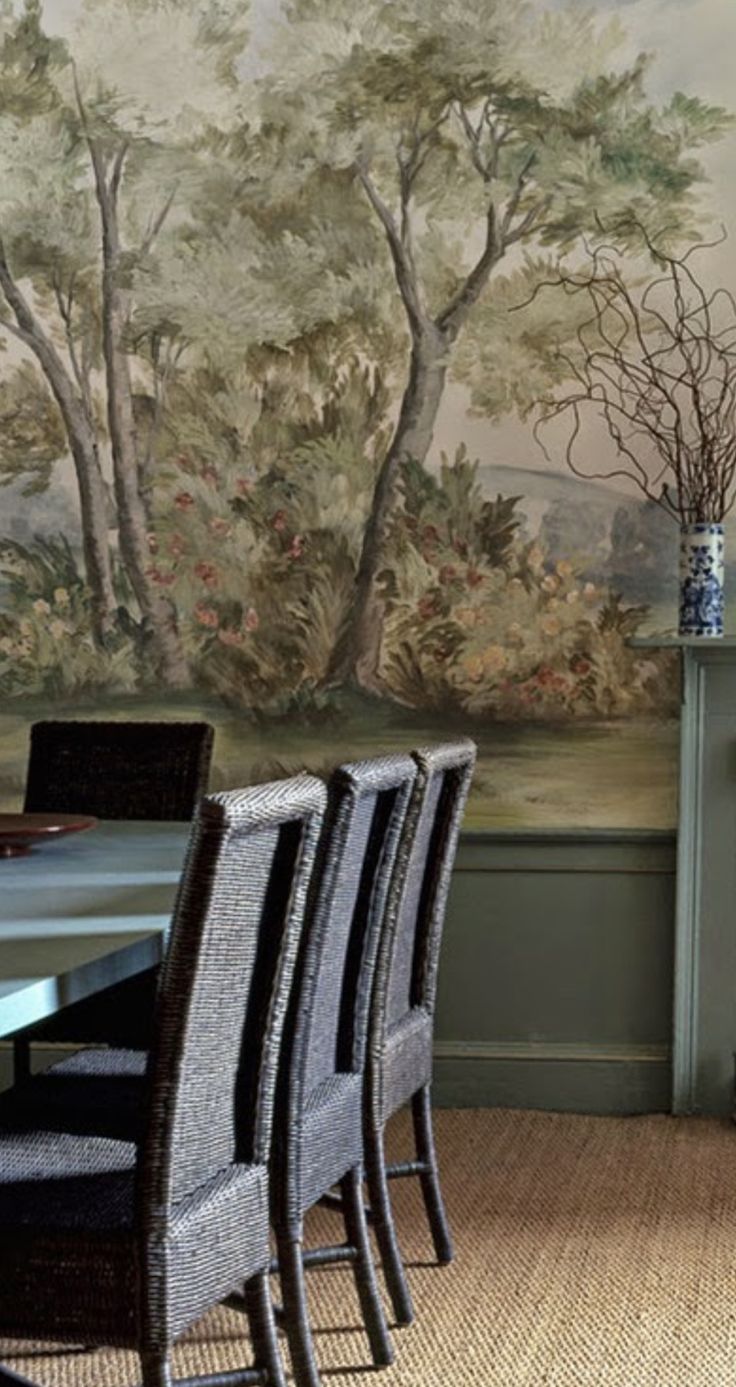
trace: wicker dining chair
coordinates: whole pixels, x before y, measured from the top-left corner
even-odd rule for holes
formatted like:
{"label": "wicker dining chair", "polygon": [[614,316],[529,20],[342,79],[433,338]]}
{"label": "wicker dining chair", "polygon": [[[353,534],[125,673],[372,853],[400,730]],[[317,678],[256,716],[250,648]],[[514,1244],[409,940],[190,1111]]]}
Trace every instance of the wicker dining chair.
{"label": "wicker dining chair", "polygon": [[[368,1019],[376,961],[391,882],[417,772],[414,762],[407,756],[388,756],[340,768],[331,778],[326,814],[284,1040],[272,1162],[272,1213],[284,1299],[284,1321],[297,1387],[318,1387],[320,1380],[308,1312],[305,1271],[335,1261],[351,1261],[375,1365],[387,1364],[393,1357],[368,1246],[362,1196],[364,1083]],[[137,1051],[84,1051],[36,1077],[21,1099],[27,1111],[45,1113],[45,1121],[63,1130],[127,1138],[138,1129],[144,1056]],[[339,1183],[347,1242],[337,1247],[303,1250],[304,1215]]]}
{"label": "wicker dining chair", "polygon": [[[272,1169],[272,1210],[284,1306],[284,1321],[297,1387],[319,1387],[320,1380],[308,1315],[305,1270],[335,1261],[351,1261],[375,1366],[386,1365],[394,1359],[368,1242],[363,1195],[363,1110],[368,1014],[385,904],[416,773],[409,756],[392,755],[340,767],[330,779],[325,827],[315,878],[314,899],[292,995],[291,1021],[286,1030]],[[333,1186],[339,1186],[348,1245],[304,1251],[304,1219],[308,1209],[326,1197]]]}
{"label": "wicker dining chair", "polygon": [[[215,729],[207,722],[77,721],[40,721],[31,726],[24,812],[59,813],[86,813],[99,818],[190,822],[199,799],[207,792]],[[72,1005],[62,1014],[17,1035],[14,1040],[14,1076],[16,1084],[29,1078],[32,1042],[148,1044],[157,972],[154,968],[146,974],[116,985],[103,994]]]}
{"label": "wicker dining chair", "polygon": [[190,821],[199,798],[207,792],[215,729],[205,722],[79,721],[40,721],[31,726],[24,812],[61,813],[82,813],[105,819]]}
{"label": "wicker dining chair", "polygon": [[322,782],[307,776],[204,799],[195,818],[159,988],[155,1041],[149,1057],[144,1094],[147,1117],[141,1143],[7,1125],[0,1132],[0,1334],[7,1338],[128,1347],[139,1353],[144,1387],[171,1387],[170,1347],[184,1329],[239,1284],[244,1285],[255,1358],[255,1368],[184,1381],[216,1384],[260,1382],[285,1387],[269,1291],[269,1158],[280,1045],[326,796]]}
{"label": "wicker dining chair", "polygon": [[[431,1103],[432,1055],[438,964],[448,893],[460,828],[475,763],[476,747],[466,739],[413,752],[417,776],[392,883],[376,971],[369,1030],[365,1116],[365,1166],[371,1213],[393,1311],[399,1324],[410,1324],[415,1316],[396,1231],[388,1185],[390,1178],[419,1177],[437,1261],[442,1264],[452,1260],[453,1248],[441,1192],[433,1134]],[[384,1132],[387,1120],[410,1100],[417,1159],[392,1165],[385,1163]]]}

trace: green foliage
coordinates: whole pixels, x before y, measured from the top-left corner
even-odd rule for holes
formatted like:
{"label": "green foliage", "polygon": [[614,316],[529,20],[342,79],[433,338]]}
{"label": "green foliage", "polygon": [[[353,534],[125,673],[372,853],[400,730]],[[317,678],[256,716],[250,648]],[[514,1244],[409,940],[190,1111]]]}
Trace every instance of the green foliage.
{"label": "green foliage", "polygon": [[495,501],[485,501],[482,506],[477,528],[485,558],[492,567],[503,566],[508,560],[519,524],[515,514],[517,505],[524,498],[520,496],[504,497],[497,495]]}
{"label": "green foliage", "polygon": [[635,714],[659,715],[673,704],[670,664],[664,659],[640,656],[626,644],[647,615],[647,608],[623,605],[621,598],[579,578],[572,564],[563,559],[553,563],[538,545],[521,540],[514,512],[519,498],[498,498],[494,503],[476,501],[475,534],[494,517],[502,540],[499,549],[453,538],[458,534],[470,535],[467,514],[469,464],[463,456],[459,463],[462,482],[454,487],[450,502],[446,488],[429,487],[410,471],[404,492],[421,511],[418,525],[409,510],[396,524],[390,565],[382,577],[389,607],[384,638],[381,673],[387,692],[408,707],[506,720],[556,720],[609,718]]}
{"label": "green foliage", "polygon": [[0,694],[9,698],[40,694],[52,697],[93,695],[105,691],[129,692],[136,684],[136,651],[131,639],[118,632],[103,650],[94,645],[90,632],[89,595],[79,572],[77,558],[66,537],[60,535],[52,538],[35,537],[32,545],[25,546],[5,539],[0,546],[0,579],[7,591],[0,617]]}
{"label": "green foliage", "polygon": [[24,362],[7,377],[0,380],[0,485],[24,477],[23,497],[31,497],[45,490],[50,482],[53,465],[66,452],[66,439],[59,411],[39,372],[29,362]]}
{"label": "green foliage", "polygon": [[625,606],[621,595],[617,593],[610,593],[600,609],[598,616],[598,626],[601,633],[614,633],[619,635],[624,641],[636,635],[649,610],[646,606]]}
{"label": "green foliage", "polygon": [[79,595],[83,594],[83,584],[79,571],[76,556],[67,538],[62,535],[52,537],[35,536],[32,548],[10,540],[4,541],[0,549],[3,576],[13,599],[19,604],[30,597],[47,599],[59,589]]}
{"label": "green foliage", "polygon": [[43,14],[41,0],[25,0],[16,23],[7,23],[12,11],[7,5],[0,17],[0,69],[2,76],[0,87],[0,117],[22,120],[54,109],[57,102],[52,80],[54,72],[65,65],[68,59],[65,46],[61,40],[49,37],[43,30]]}
{"label": "green foliage", "polygon": [[484,298],[469,321],[455,352],[453,374],[470,388],[473,413],[496,419],[514,412],[525,418],[539,401],[568,380],[583,351],[577,334],[586,329],[589,344],[591,311],[583,295],[568,294],[553,285],[559,280],[559,266],[552,258],[527,256],[521,266],[509,274],[496,276],[493,295]]}
{"label": "green foliage", "polygon": [[[334,373],[322,397],[297,391],[287,366],[282,376],[270,366],[258,416],[236,425],[237,391],[209,372],[209,402],[202,416],[178,410],[169,425],[152,495],[150,580],[168,593],[176,605],[181,633],[198,684],[256,716],[282,717],[296,710],[321,715],[331,703],[331,661],[349,615],[362,533],[370,500],[375,458],[385,446],[387,397],[380,373],[350,356]],[[183,379],[173,397],[184,401],[195,383]],[[200,399],[201,375],[196,373],[196,397]]]}
{"label": "green foliage", "polygon": [[403,514],[397,519],[392,547],[399,552],[405,550],[408,537],[425,559],[440,553],[451,567],[459,559],[469,562],[487,562],[492,568],[507,564],[519,522],[515,512],[519,497],[485,500],[477,478],[479,460],[470,461],[465,444],[460,444],[452,461],[442,452],[439,479],[434,477],[415,462],[409,461],[402,465]]}
{"label": "green foliage", "polygon": [[[649,59],[641,58],[626,68],[616,56],[624,35],[617,21],[607,24],[575,4],[556,10],[504,0],[425,0],[418,6],[387,5],[380,0],[336,0],[319,8],[297,0],[287,8],[288,23],[279,32],[273,69],[260,89],[265,128],[280,131],[280,146],[270,152],[297,177],[350,171],[360,192],[359,171],[368,172],[389,210],[400,209],[411,236],[412,259],[431,314],[439,314],[468,275],[476,242],[468,228],[484,233],[489,202],[495,207],[498,225],[512,208],[506,232],[532,243],[569,250],[580,237],[599,238],[602,224],[629,245],[636,240],[636,225],[644,223],[654,236],[691,237],[697,217],[695,199],[704,176],[695,152],[725,134],[733,120],[724,110],[679,94],[660,110],[650,102],[646,86]],[[365,218],[376,213],[365,199]]]}

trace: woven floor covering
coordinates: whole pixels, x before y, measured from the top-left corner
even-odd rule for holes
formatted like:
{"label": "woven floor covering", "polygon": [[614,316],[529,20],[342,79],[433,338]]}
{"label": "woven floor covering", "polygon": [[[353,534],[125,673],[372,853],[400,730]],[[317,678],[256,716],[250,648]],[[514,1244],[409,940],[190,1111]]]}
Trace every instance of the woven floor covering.
{"label": "woven floor covering", "polygon": [[[396,1364],[373,1378],[388,1387],[689,1387],[732,1387],[736,1382],[736,1131],[731,1124],[708,1119],[608,1118],[496,1110],[437,1113],[438,1141],[446,1195],[457,1244],[457,1262],[443,1269],[430,1266],[414,1182],[394,1182],[402,1239],[408,1258],[418,1318],[414,1326],[395,1332]],[[343,1387],[366,1380],[367,1358],[349,1269],[339,1267],[309,1272],[317,1347],[327,1387]],[[56,1387],[125,1387],[137,1381],[135,1359],[119,1352],[70,1353],[46,1347],[20,1357],[18,1345],[1,1344],[3,1360],[38,1383]],[[238,1313],[219,1309],[196,1326],[176,1351],[175,1368],[180,1375],[243,1366],[249,1359]],[[312,1235],[334,1239],[336,1214],[320,1211]],[[407,1131],[402,1117],[391,1132],[394,1152]]]}

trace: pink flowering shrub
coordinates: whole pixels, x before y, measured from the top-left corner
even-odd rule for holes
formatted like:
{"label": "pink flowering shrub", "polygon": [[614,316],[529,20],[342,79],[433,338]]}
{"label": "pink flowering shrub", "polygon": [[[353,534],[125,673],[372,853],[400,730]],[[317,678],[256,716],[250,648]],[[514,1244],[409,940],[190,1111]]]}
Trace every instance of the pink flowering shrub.
{"label": "pink flowering shrub", "polygon": [[[617,597],[580,577],[568,560],[551,561],[538,545],[520,539],[514,501],[485,502],[475,481],[475,470],[462,455],[453,466],[444,464],[441,488],[423,474],[418,483],[411,467],[404,472],[405,509],[396,517],[392,539],[392,561],[383,578],[389,605],[383,640],[382,678],[388,693],[412,708],[455,709],[504,721],[603,718],[674,711],[671,660],[635,651],[626,643],[645,615],[645,608],[625,607]],[[446,498],[454,493],[473,500],[462,508],[462,524]]]}

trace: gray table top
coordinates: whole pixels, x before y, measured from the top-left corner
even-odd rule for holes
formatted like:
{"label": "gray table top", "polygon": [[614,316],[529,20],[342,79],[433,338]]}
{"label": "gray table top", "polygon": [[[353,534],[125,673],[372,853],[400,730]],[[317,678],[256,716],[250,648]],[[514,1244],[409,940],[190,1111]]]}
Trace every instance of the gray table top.
{"label": "gray table top", "polygon": [[126,822],[101,822],[95,829],[47,843],[23,857],[0,860],[0,1037],[50,1016],[68,1004],[154,965],[161,957],[188,836],[188,824]]}

